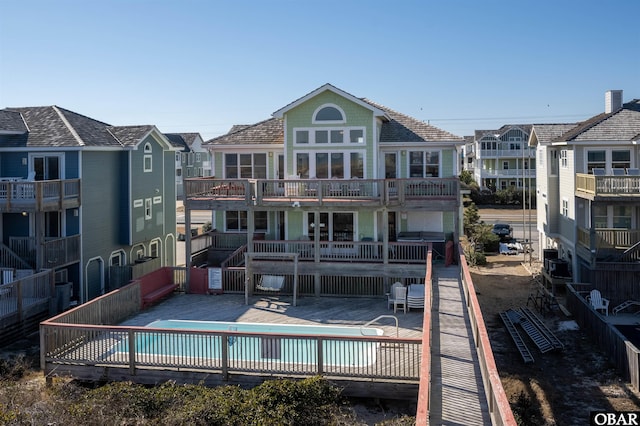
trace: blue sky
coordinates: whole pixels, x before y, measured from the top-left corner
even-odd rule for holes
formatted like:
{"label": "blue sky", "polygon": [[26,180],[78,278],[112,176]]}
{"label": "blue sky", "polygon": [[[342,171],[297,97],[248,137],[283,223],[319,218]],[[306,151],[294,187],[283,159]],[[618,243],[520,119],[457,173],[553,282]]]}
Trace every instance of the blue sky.
{"label": "blue sky", "polygon": [[451,0],[427,1],[330,0],[319,2],[300,0],[227,1],[209,0],[41,0],[0,0],[0,107],[56,105],[114,125],[154,124],[163,132],[200,132],[205,140],[226,133],[232,125],[254,123],[270,117],[271,113],[328,82],[358,97],[367,98],[461,136],[472,134],[475,129],[494,129],[504,124],[575,122],[603,112],[605,90],[623,89],[625,102],[640,97],[640,35],[637,18],[640,14],[640,0],[596,1],[592,0],[482,1]]}

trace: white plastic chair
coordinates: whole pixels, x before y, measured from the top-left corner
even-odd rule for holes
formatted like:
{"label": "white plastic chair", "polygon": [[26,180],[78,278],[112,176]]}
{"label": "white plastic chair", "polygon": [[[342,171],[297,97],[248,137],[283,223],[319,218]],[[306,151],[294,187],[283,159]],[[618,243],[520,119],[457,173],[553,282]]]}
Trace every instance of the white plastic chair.
{"label": "white plastic chair", "polygon": [[590,292],[590,294],[587,299],[591,305],[596,311],[603,310],[606,316],[608,316],[608,312],[609,300],[602,297],[600,291],[595,289]]}

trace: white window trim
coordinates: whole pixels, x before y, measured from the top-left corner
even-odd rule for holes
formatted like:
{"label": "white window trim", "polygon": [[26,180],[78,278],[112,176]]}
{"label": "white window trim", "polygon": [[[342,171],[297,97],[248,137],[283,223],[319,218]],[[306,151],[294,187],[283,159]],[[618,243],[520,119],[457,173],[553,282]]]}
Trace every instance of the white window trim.
{"label": "white window trim", "polygon": [[561,201],[561,215],[565,217],[569,217],[569,202],[568,198],[564,197],[563,197]]}
{"label": "white window trim", "polygon": [[[308,146],[312,145],[321,146],[341,146],[348,145],[352,146],[359,145],[364,145],[367,139],[366,127],[362,126],[352,126],[348,127],[324,127],[320,128],[316,127],[302,127],[293,129],[293,133],[294,145],[299,146]],[[343,139],[342,143],[337,143],[329,141],[326,143],[315,143],[316,130],[328,131],[329,135],[331,131],[343,131]],[[363,135],[362,138],[362,142],[352,142],[350,139],[350,130],[361,130]],[[297,131],[308,131],[308,143],[297,143]]]}
{"label": "white window trim", "polygon": [[[152,155],[145,154],[143,158],[143,170],[145,173],[154,171],[153,170],[153,159]],[[147,168],[147,159],[148,161],[149,166]]]}
{"label": "white window trim", "polygon": [[317,175],[316,170],[316,154],[321,153],[326,153],[331,159],[331,154],[336,153],[343,154],[343,165],[344,175],[343,179],[350,179],[351,165],[351,153],[358,153],[362,155],[363,163],[365,166],[363,171],[365,180],[367,177],[367,171],[366,167],[367,161],[366,154],[366,150],[327,150],[309,151],[299,150],[293,152],[294,163],[295,171],[294,175],[301,175],[297,169],[297,161],[295,161],[298,153],[307,154],[309,157],[309,172],[308,176],[313,179],[315,179]]}
{"label": "white window trim", "polygon": [[[437,149],[433,150],[427,149],[411,149],[407,151],[405,157],[407,178],[410,176],[411,160],[411,153],[416,152],[421,152],[423,155],[423,160],[422,164],[423,170],[423,177],[438,177],[442,176],[442,166],[443,168],[442,159],[442,150]],[[438,153],[438,172],[437,176],[425,176],[425,167],[428,165],[425,161],[425,155],[426,151],[431,153],[436,152]],[[433,163],[429,163],[430,166]]]}
{"label": "white window trim", "polygon": [[151,198],[147,198],[144,202],[145,202],[145,207],[144,205],[145,210],[144,215],[145,213],[145,220],[151,220],[153,216],[152,212],[152,208],[153,202]]}
{"label": "white window trim", "polygon": [[[346,115],[343,109],[339,106],[335,104],[331,103],[327,103],[319,106],[313,113],[312,118],[312,124],[337,124],[346,123]],[[343,118],[342,120],[316,120],[316,117],[319,111],[327,107],[332,107],[338,110],[341,114]]]}

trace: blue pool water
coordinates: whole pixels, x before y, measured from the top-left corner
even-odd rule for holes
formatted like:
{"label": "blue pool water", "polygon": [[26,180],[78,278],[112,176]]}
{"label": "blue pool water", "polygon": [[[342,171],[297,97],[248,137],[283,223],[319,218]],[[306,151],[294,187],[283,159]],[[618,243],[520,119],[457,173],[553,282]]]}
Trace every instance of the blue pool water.
{"label": "blue pool water", "polygon": [[[381,336],[383,331],[377,328],[328,326],[320,325],[296,325],[207,321],[159,320],[146,325],[151,328],[191,330],[198,331],[234,331],[259,334],[270,333],[281,335],[325,335],[322,344],[324,364],[336,366],[366,366],[375,362],[378,343],[366,341],[332,340],[330,336],[354,337],[371,336]],[[318,353],[317,340],[264,335],[260,336],[237,335],[229,337],[227,344],[229,361],[274,361],[297,364],[316,364]],[[196,358],[221,358],[223,341],[222,336],[217,336],[180,333],[163,334],[136,332],[136,352],[140,354],[174,356],[186,356]]]}

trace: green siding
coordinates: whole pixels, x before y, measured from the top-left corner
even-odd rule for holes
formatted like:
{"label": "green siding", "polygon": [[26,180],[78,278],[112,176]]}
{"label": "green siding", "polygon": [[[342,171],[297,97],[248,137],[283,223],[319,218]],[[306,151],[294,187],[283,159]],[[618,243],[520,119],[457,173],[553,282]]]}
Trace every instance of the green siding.
{"label": "green siding", "polygon": [[451,150],[443,150],[441,154],[441,177],[452,177],[454,173],[453,168],[453,157],[455,154],[455,152]]}
{"label": "green siding", "polygon": [[[320,151],[345,151],[364,150],[365,160],[364,172],[367,179],[374,176],[375,165],[374,165],[373,116],[372,111],[338,95],[330,91],[326,91],[294,108],[286,113],[286,139],[288,143],[286,147],[287,162],[286,167],[288,176],[295,168],[294,150],[304,150],[309,152]],[[324,144],[320,145],[312,144],[302,147],[293,147],[294,135],[293,129],[302,127],[306,128],[361,127],[365,127],[365,145],[348,143],[338,144]],[[345,112],[347,122],[338,124],[324,124],[312,123],[313,114],[316,109],[325,104],[333,104],[338,106]]]}

